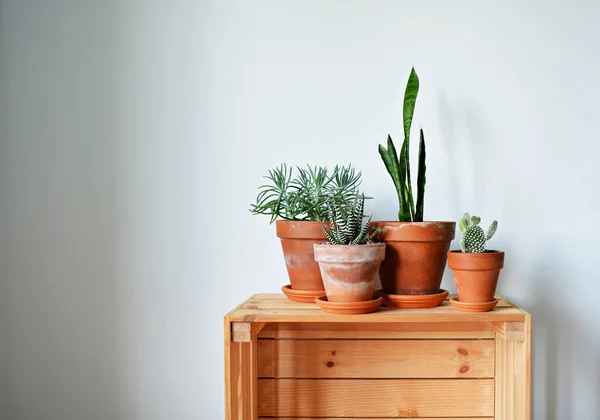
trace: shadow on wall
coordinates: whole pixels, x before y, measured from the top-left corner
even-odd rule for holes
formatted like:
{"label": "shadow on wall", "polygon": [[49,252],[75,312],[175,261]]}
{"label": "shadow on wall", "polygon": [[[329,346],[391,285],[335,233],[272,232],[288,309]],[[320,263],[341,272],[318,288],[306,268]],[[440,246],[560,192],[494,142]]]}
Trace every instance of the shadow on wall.
{"label": "shadow on wall", "polygon": [[569,298],[566,286],[573,281],[566,275],[567,271],[550,262],[555,261],[556,255],[540,255],[539,262],[533,271],[531,299],[526,308],[532,314],[533,324],[533,418],[537,420],[600,419],[600,346],[594,340],[600,338],[593,335],[599,333],[585,326],[570,303],[574,300]]}

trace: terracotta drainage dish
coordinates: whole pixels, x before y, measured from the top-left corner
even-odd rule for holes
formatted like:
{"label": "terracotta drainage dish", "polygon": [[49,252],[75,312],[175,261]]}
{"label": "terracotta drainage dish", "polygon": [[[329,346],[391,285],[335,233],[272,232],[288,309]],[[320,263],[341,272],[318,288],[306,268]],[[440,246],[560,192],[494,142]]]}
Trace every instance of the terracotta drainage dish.
{"label": "terracotta drainage dish", "polygon": [[370,243],[362,245],[336,245],[324,243],[326,244],[314,244],[315,259],[318,263],[322,275],[328,302],[356,302],[372,300],[376,285],[379,268],[385,256],[386,245],[382,243]]}
{"label": "terracotta drainage dish", "polygon": [[490,301],[486,302],[481,302],[473,303],[463,302],[459,301],[457,297],[450,298],[450,302],[455,309],[459,311],[466,312],[487,312],[492,310],[497,304],[498,300],[494,299]]}
{"label": "terracotta drainage dish", "polygon": [[297,291],[309,291],[313,293],[309,296],[298,293],[287,293],[285,289],[284,292],[289,299],[294,301],[305,302],[310,298],[310,302],[314,302],[315,297],[323,295],[324,286],[318,264],[314,258],[313,244],[321,243],[327,240],[322,230],[321,222],[315,221],[302,221],[276,220],[276,229],[277,235],[280,239],[290,283],[290,290]]}
{"label": "terracotta drainage dish", "polygon": [[380,290],[376,291],[376,296],[381,296],[385,305],[391,307],[410,309],[425,308],[431,308],[439,306],[445,301],[448,296],[448,290],[440,289],[438,293],[423,295],[401,295],[387,294]]}
{"label": "terracotta drainage dish", "polygon": [[[500,271],[503,267],[504,261],[504,251],[489,250],[479,253],[465,253],[458,250],[448,252],[448,265],[452,269],[457,291],[459,302],[465,304],[480,304],[493,302]],[[493,309],[494,304],[487,310]]]}
{"label": "terracotta drainage dish", "polygon": [[282,292],[291,300],[296,302],[311,303],[315,303],[315,298],[322,296],[326,294],[325,290],[309,291],[292,289],[290,284],[281,287]]}
{"label": "terracotta drainage dish", "polygon": [[386,255],[380,269],[380,277],[384,293],[391,295],[424,295],[440,293],[440,287],[450,243],[455,236],[456,222],[389,222],[372,222],[371,226],[382,228],[376,238],[386,243]]}
{"label": "terracotta drainage dish", "polygon": [[381,304],[383,300],[381,297],[366,301],[354,302],[334,302],[328,301],[326,295],[315,299],[316,304],[325,312],[335,314],[362,314],[374,312]]}

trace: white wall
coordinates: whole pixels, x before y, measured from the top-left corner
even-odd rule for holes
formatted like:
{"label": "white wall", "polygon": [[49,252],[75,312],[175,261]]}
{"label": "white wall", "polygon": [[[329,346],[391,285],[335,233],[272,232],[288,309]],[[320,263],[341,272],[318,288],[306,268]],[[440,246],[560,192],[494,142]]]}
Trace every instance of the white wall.
{"label": "white wall", "polygon": [[[400,143],[402,91],[412,64],[422,80],[414,123],[424,126],[428,150],[426,219],[454,220],[467,210],[501,223],[493,244],[508,254],[498,291],[534,314],[534,419],[600,419],[600,312],[596,297],[595,249],[599,138],[597,122],[600,64],[598,53],[600,7],[592,2],[368,1],[239,1],[103,2],[4,0],[0,7],[0,385],[1,417],[10,420],[152,420],[222,419],[222,315],[250,294],[277,290],[287,279],[274,229],[265,218],[251,216],[247,209],[266,170],[280,163],[330,165],[350,162],[363,171],[365,191],[376,198],[369,205],[376,219],[392,219],[397,212],[393,186],[375,149],[389,132]],[[448,272],[443,285],[454,289]]]}

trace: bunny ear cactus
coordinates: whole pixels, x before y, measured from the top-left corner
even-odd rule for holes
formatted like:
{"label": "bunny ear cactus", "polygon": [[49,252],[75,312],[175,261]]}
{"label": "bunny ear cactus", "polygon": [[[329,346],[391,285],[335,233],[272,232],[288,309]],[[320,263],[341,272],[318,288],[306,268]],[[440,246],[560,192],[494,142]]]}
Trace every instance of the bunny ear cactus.
{"label": "bunny ear cactus", "polygon": [[463,238],[460,242],[461,248],[464,253],[481,253],[485,252],[485,244],[487,240],[491,239],[496,231],[498,224],[498,222],[494,220],[486,232],[479,226],[480,218],[474,215],[470,217],[469,213],[465,213],[459,221],[459,226],[460,230],[463,235]]}
{"label": "bunny ear cactus", "polygon": [[355,200],[351,202],[341,201],[328,201],[328,217],[331,228],[329,232],[322,223],[322,231],[330,242],[335,245],[362,245],[372,242],[372,238],[379,232],[379,228],[369,235],[371,216],[368,217],[367,221],[363,225],[364,209],[364,203],[365,198],[364,194],[357,196]]}
{"label": "bunny ear cactus", "polygon": [[418,154],[417,191],[416,205],[413,195],[409,154],[410,144],[410,133],[416,100],[419,89],[419,79],[413,67],[405,89],[403,112],[404,139],[399,155],[389,134],[387,140],[387,150],[383,145],[379,145],[379,152],[388,172],[392,178],[397,192],[399,203],[398,220],[404,222],[423,222],[424,195],[426,180],[425,176],[426,168],[425,161],[426,157],[424,135],[421,127],[420,132],[420,138]]}

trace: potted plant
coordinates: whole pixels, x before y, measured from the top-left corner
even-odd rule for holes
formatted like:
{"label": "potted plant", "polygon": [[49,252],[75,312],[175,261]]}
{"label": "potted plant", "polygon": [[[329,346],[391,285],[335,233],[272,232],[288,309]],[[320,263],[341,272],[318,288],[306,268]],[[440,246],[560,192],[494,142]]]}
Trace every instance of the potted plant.
{"label": "potted plant", "polygon": [[[381,228],[380,239],[386,243],[386,257],[381,266],[380,275],[384,293],[392,295],[409,295],[404,298],[411,300],[410,296],[442,293],[440,286],[446,263],[446,256],[455,233],[455,222],[424,221],[424,198],[426,178],[426,156],[424,134],[421,127],[418,154],[417,188],[416,201],[413,195],[409,154],[410,144],[410,135],[414,109],[419,88],[419,79],[413,67],[405,89],[403,110],[404,138],[399,155],[389,134],[387,140],[387,148],[379,144],[379,153],[394,183],[399,203],[398,221],[373,222],[373,226]],[[414,298],[423,302],[423,307],[429,306],[436,300],[429,302],[420,298]]]}
{"label": "potted plant", "polygon": [[326,293],[326,297],[317,298],[316,302],[326,311],[331,311],[337,313],[362,313],[374,311],[381,303],[382,298],[373,299],[380,264],[385,258],[385,243],[373,243],[372,237],[377,234],[378,229],[369,234],[371,216],[363,224],[364,194],[351,201],[330,201],[329,206],[329,213],[330,231],[323,224],[322,231],[330,243],[314,244],[315,259],[319,265],[323,280]]}
{"label": "potted plant", "polygon": [[326,238],[321,228],[321,222],[327,218],[327,200],[346,200],[357,195],[362,180],[360,172],[356,173],[351,166],[336,166],[331,174],[323,167],[297,168],[298,173],[295,177],[292,169],[283,164],[271,170],[267,176],[268,183],[259,187],[256,203],[251,205],[250,211],[254,214],[270,215],[270,223],[276,222],[276,231],[281,243],[290,283],[282,289],[290,299],[297,301],[314,302],[315,297],[325,294],[318,265],[314,259],[313,244],[325,241]]}
{"label": "potted plant", "polygon": [[448,265],[452,269],[458,296],[458,300],[454,298],[450,301],[457,309],[468,311],[489,311],[498,303],[494,298],[500,271],[503,267],[504,259],[504,251],[485,250],[485,244],[495,233],[498,225],[497,221],[493,221],[486,232],[479,226],[480,218],[476,216],[465,213],[458,223],[463,237],[460,243],[461,249],[448,252]]}

